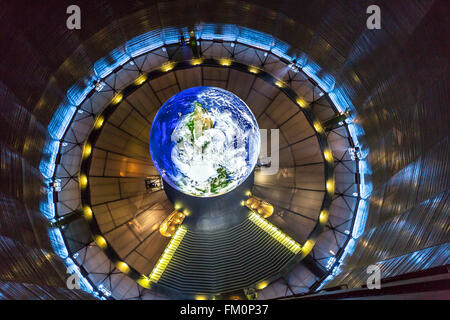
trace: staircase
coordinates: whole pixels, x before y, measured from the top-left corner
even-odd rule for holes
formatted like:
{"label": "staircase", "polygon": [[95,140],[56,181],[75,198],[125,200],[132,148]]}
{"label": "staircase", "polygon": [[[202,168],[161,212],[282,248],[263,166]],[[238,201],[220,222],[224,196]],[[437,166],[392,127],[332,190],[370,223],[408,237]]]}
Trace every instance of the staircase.
{"label": "staircase", "polygon": [[158,284],[183,294],[216,294],[229,292],[242,289],[268,279],[280,272],[285,265],[295,256],[293,252],[255,224],[249,218],[240,224],[230,229],[213,233],[204,233],[188,230],[182,240],[160,278]]}

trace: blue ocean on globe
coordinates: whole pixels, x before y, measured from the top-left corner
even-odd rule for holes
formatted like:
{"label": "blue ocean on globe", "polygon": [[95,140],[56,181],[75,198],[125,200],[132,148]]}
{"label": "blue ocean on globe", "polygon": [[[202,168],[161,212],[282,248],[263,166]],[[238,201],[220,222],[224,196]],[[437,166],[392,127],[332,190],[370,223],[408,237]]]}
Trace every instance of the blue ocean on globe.
{"label": "blue ocean on globe", "polygon": [[183,193],[194,196],[207,197],[219,195],[229,192],[245,181],[255,167],[260,152],[260,137],[258,125],[254,116],[246,104],[234,94],[221,88],[203,86],[190,88],[180,92],[166,101],[157,113],[153,121],[150,134],[150,151],[152,159],[156,168],[166,182]]}

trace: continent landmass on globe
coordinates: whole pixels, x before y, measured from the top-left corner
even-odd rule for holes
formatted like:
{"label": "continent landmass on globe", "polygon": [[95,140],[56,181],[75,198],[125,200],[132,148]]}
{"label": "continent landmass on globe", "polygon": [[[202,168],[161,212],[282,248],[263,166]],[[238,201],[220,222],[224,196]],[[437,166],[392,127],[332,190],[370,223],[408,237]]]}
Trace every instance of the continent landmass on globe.
{"label": "continent landmass on globe", "polygon": [[[189,141],[192,145],[194,152],[204,155],[207,148],[211,143],[211,139],[207,138],[201,140],[201,148],[196,148],[195,142],[200,140],[204,135],[205,131],[214,127],[214,121],[212,120],[212,116],[208,110],[203,107],[201,103],[195,101],[194,106],[194,111],[183,116],[180,123],[185,123],[185,125],[188,129],[190,134],[188,137],[184,136],[180,136],[176,137],[176,129],[172,135],[172,138],[176,138],[177,142],[177,146],[179,149],[183,149],[183,143]],[[195,188],[201,195],[211,193],[213,194],[218,192],[223,189],[232,182],[232,173],[220,164],[216,169],[216,175],[212,176],[208,179],[209,185],[207,188]],[[205,159],[205,156],[201,157]]]}

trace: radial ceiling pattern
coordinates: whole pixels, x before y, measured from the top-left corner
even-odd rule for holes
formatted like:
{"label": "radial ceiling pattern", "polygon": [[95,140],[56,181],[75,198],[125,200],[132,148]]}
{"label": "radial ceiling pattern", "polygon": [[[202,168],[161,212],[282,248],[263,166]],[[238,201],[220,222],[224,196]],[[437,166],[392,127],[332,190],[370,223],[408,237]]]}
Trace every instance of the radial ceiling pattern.
{"label": "radial ceiling pattern", "polygon": [[[282,87],[266,81],[254,74],[224,65],[213,67],[194,63],[189,69],[169,70],[163,75],[149,81],[124,99],[103,126],[101,133],[92,149],[92,158],[89,175],[91,206],[103,236],[125,262],[143,274],[150,274],[169,241],[158,233],[159,225],[171,212],[173,207],[162,190],[154,191],[146,189],[146,179],[157,176],[148,151],[148,138],[152,120],[160,106],[175,93],[190,87],[203,85],[221,87],[235,93],[248,104],[258,121],[260,128],[280,130],[280,171],[274,175],[263,175],[256,171],[254,193],[275,205],[275,214],[269,220],[299,243],[304,244],[317,222],[326,190],[323,157],[314,129],[302,113],[299,106],[282,91]],[[358,200],[357,168],[348,151],[352,144],[345,121],[327,132],[327,138],[334,157],[335,179],[335,195],[330,207],[328,222],[307,260],[295,266],[289,274],[260,291],[259,298],[269,298],[305,292],[325,277],[342,252],[350,236]],[[56,215],[60,218],[82,210],[78,178],[84,143],[98,115],[119,91],[138,78],[140,73],[154,70],[169,62],[192,59],[192,51],[184,46],[176,44],[159,48],[149,53],[132,59],[97,85],[97,91],[82,103],[63,138],[55,178],[60,181],[61,191],[56,194]],[[230,58],[234,61],[263,70],[281,80],[309,105],[318,119],[323,122],[339,114],[325,93],[303,73],[270,52],[236,42],[206,41],[200,41],[202,58]],[[164,298],[158,291],[143,288],[120,271],[94,243],[87,225],[83,220],[76,219],[65,227],[63,234],[71,255],[92,284],[106,295],[119,299],[131,299]]]}
{"label": "radial ceiling pattern", "polygon": [[[382,30],[369,30],[366,26],[367,1],[286,0],[282,2],[251,0],[221,1],[204,0],[112,1],[77,1],[82,8],[82,30],[66,30],[64,12],[71,1],[49,0],[44,3],[15,1],[1,6],[1,50],[0,167],[0,297],[84,299],[90,295],[66,289],[66,266],[70,272],[81,272],[88,280],[82,282],[84,289],[98,297],[112,291],[115,297],[134,298],[155,298],[158,293],[143,289],[120,274],[91,240],[88,228],[73,210],[80,207],[77,176],[81,147],[92,124],[90,112],[97,114],[104,106],[98,94],[99,102],[85,108],[88,112],[77,114],[78,123],[70,120],[92,85],[92,80],[124,71],[115,68],[147,50],[165,45],[168,52],[155,57],[155,68],[178,50],[176,44],[192,25],[202,29],[202,55],[228,55],[235,50],[227,41],[244,41],[247,45],[264,44],[259,47],[298,63],[328,94],[311,105],[314,112],[336,113],[328,102],[328,97],[342,111],[349,106],[357,117],[343,128],[327,132],[329,145],[341,144],[334,137],[351,135],[355,143],[363,152],[351,167],[342,143],[341,158],[333,151],[337,191],[339,187],[339,170],[360,169],[355,177],[362,199],[355,199],[343,188],[336,193],[330,209],[340,213],[330,214],[325,231],[310,254],[288,275],[259,292],[259,298],[269,298],[329,286],[362,286],[366,280],[365,267],[377,263],[385,276],[399,275],[449,263],[449,149],[448,32],[442,32],[449,4],[443,0],[376,0],[382,11]],[[341,248],[341,241],[355,217],[352,210],[358,208],[352,236],[346,247],[341,271],[323,281],[323,265],[332,267],[334,258],[338,264],[341,249],[334,256],[326,249],[317,251],[332,242],[322,240],[326,234]],[[240,77],[252,78],[251,74],[239,75],[239,79],[231,77],[236,70],[230,68],[230,79],[208,79],[201,75],[199,81],[218,81],[230,87],[239,81],[236,91],[252,87]],[[62,230],[47,226],[54,217],[70,223]],[[146,192],[136,196],[134,209],[146,203]],[[292,209],[290,200],[280,196],[277,206]],[[107,172],[105,162],[100,162],[97,177]],[[212,35],[223,42],[208,49]],[[259,179],[257,192],[270,181]],[[73,135],[69,142],[59,143],[65,134]],[[258,54],[256,66],[265,60],[264,54]],[[129,172],[140,172],[130,167],[126,177],[137,178]],[[281,71],[280,78],[287,73],[281,68],[274,68],[273,73]],[[61,182],[53,172],[56,162]],[[127,154],[129,164],[136,157]],[[64,130],[69,123],[75,129]],[[82,266],[79,271],[72,259]],[[252,49],[247,49],[250,60]]]}

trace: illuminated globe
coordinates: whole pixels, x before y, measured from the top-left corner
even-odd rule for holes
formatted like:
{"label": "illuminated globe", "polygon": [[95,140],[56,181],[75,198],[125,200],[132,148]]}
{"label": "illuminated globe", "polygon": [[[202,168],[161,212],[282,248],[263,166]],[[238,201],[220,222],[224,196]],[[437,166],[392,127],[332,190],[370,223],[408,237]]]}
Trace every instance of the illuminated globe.
{"label": "illuminated globe", "polygon": [[195,87],[180,92],[172,97],[160,108],[152,124],[150,136],[150,150],[153,161],[156,168],[166,182],[176,189],[186,194],[203,197],[215,196],[229,192],[238,186],[250,175],[256,164],[260,149],[260,138],[258,126],[255,118],[246,104],[234,94],[225,90],[214,87]]}

